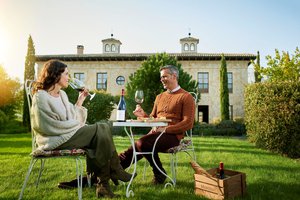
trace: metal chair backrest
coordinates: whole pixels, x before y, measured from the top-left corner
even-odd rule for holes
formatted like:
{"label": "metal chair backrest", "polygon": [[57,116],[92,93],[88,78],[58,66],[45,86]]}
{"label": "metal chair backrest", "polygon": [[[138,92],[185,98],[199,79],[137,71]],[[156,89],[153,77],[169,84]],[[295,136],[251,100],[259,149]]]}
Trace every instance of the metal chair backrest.
{"label": "metal chair backrest", "polygon": [[[31,121],[31,110],[33,94],[33,84],[36,82],[33,80],[26,80],[25,83],[25,89],[27,100],[29,111],[29,116],[30,122],[32,125]],[[32,126],[31,127],[32,143],[32,153],[37,147],[35,135],[32,129]]]}
{"label": "metal chair backrest", "polygon": [[[191,129],[186,131],[185,134],[187,136],[185,136],[189,141],[190,139],[190,143],[189,148],[188,146],[186,150],[185,148],[185,151],[191,151],[193,152],[193,156],[194,160],[196,160],[196,156],[194,152],[194,147],[192,138],[193,134],[192,130],[194,128],[191,128]],[[198,98],[198,97],[196,93],[192,92],[189,93],[193,96],[195,104],[196,106]]]}
{"label": "metal chair backrest", "polygon": [[[198,98],[198,97],[196,93],[192,92],[189,93],[193,96],[195,104],[196,106]],[[192,136],[192,129],[191,129],[187,131],[186,132],[186,136],[191,138]]]}

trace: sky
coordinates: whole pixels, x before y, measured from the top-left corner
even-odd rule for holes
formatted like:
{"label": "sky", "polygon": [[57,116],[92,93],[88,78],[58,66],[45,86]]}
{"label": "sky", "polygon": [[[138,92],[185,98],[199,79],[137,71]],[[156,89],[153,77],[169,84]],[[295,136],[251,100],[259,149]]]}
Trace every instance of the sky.
{"label": "sky", "polygon": [[180,39],[188,36],[189,31],[191,36],[199,39],[198,53],[248,53],[255,54],[260,51],[262,66],[266,66],[265,55],[275,56],[275,49],[293,54],[296,48],[300,46],[300,0],[294,0],[191,0],[49,0],[0,0],[0,62],[10,77],[19,78],[22,82],[29,35],[31,35],[35,46],[36,55],[71,54],[76,54],[77,45],[84,45],[84,53],[96,54],[102,52],[102,40],[112,36],[122,42],[121,53],[156,53],[160,52],[175,53],[181,53]]}

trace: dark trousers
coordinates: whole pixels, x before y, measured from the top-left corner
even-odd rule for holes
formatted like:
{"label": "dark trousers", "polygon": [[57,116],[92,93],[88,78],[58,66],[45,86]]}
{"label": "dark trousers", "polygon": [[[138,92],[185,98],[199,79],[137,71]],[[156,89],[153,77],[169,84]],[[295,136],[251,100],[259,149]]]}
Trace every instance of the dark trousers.
{"label": "dark trousers", "polygon": [[87,171],[91,173],[95,173],[97,175],[100,173],[101,169],[107,165],[112,157],[113,152],[115,151],[115,147],[111,133],[110,127],[105,123],[97,123],[95,124],[81,127],[68,141],[56,148],[57,149],[65,149],[82,148],[86,150]]}
{"label": "dark trousers", "polygon": [[[154,158],[156,163],[158,167],[164,171],[162,164],[158,155],[158,152],[165,152],[170,148],[179,145],[179,141],[176,136],[175,134],[168,134],[164,133],[159,139],[156,145],[154,153]],[[153,148],[156,139],[159,135],[161,133],[155,133],[151,132],[141,138],[135,142],[135,147],[137,152],[151,152]],[[129,147],[127,150],[122,153],[119,154],[119,159],[120,157],[122,167],[125,169],[130,165],[133,155],[133,148]],[[144,155],[138,155],[137,157],[137,161],[145,157],[149,163],[153,170],[154,175],[156,174],[160,174],[159,170],[156,168],[152,159],[152,155],[150,154],[146,154]]]}

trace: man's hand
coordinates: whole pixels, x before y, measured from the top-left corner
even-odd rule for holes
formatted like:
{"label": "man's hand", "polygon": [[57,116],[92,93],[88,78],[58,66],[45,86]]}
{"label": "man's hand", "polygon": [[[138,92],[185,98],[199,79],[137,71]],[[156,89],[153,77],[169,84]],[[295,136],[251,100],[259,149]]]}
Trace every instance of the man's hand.
{"label": "man's hand", "polygon": [[138,104],[137,106],[136,104],[136,108],[133,112],[133,114],[137,117],[146,117],[147,115],[144,111],[142,107]]}
{"label": "man's hand", "polygon": [[153,127],[150,132],[151,133],[160,133],[165,132],[166,128],[167,127]]}

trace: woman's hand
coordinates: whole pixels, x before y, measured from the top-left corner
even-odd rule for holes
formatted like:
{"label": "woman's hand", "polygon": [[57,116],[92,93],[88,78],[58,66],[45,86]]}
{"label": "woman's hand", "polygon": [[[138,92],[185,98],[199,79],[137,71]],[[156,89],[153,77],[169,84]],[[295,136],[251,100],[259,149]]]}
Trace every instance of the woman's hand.
{"label": "woman's hand", "polygon": [[84,90],[79,93],[78,99],[76,103],[77,106],[82,106],[83,103],[87,96],[89,95],[89,92],[85,87]]}

